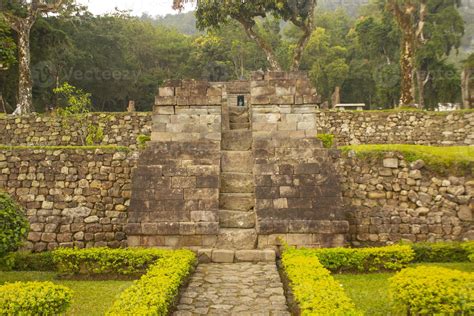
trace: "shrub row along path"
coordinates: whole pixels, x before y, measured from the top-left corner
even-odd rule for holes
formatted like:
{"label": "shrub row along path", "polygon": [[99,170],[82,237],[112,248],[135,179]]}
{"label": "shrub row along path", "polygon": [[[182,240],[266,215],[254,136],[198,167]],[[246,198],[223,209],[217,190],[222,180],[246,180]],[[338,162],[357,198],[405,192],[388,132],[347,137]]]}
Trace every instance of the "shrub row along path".
{"label": "shrub row along path", "polygon": [[289,315],[282,283],[276,267],[275,263],[246,263],[214,264],[200,264],[192,277],[188,286],[183,293],[174,316],[201,315],[271,315],[278,316]]}

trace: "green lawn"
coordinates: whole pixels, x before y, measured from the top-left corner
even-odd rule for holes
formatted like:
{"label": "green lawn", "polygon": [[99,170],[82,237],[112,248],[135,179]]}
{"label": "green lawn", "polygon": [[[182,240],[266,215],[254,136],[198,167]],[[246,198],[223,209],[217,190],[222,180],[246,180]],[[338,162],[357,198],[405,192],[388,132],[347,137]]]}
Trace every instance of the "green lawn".
{"label": "green lawn", "polygon": [[49,281],[66,286],[74,291],[73,301],[72,305],[68,311],[67,315],[82,316],[80,315],[88,316],[103,315],[122,291],[132,285],[133,281],[80,281],[56,280],[57,274],[52,272],[0,272],[0,285],[6,282],[25,281]]}
{"label": "green lawn", "polygon": [[[366,315],[371,316],[376,316],[397,315],[392,312],[389,304],[388,293],[389,278],[395,274],[393,273],[376,273],[372,274],[350,274],[334,275],[335,279],[342,284],[346,292],[356,305],[356,307]],[[410,266],[418,266],[422,265],[429,266],[437,266],[470,272],[474,272],[474,263],[427,263],[423,264],[414,264]]]}

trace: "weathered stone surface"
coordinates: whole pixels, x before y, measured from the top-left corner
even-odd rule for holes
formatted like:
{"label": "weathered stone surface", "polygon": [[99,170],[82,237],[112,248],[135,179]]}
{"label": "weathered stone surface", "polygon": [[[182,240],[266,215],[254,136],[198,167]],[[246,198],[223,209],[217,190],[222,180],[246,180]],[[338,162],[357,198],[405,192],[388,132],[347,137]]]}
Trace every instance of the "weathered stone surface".
{"label": "weathered stone surface", "polygon": [[275,262],[276,258],[276,254],[274,250],[268,249],[264,250],[237,250],[235,253],[235,258],[236,262]]}
{"label": "weathered stone surface", "polygon": [[90,215],[92,210],[86,207],[84,207],[80,206],[82,207],[72,208],[68,208],[63,210],[62,213],[63,216],[76,217],[86,217]]}
{"label": "weathered stone surface", "polygon": [[235,252],[233,250],[219,249],[214,249],[212,252],[212,261],[216,263],[233,263],[234,261]]}
{"label": "weathered stone surface", "polygon": [[459,210],[458,212],[458,216],[460,220],[469,222],[473,220],[473,211],[471,207],[470,206],[462,205]]}
{"label": "weathered stone surface", "polygon": [[254,193],[254,183],[252,174],[242,173],[223,173],[221,176],[221,186],[220,193]]}
{"label": "weathered stone surface", "polygon": [[223,172],[238,173],[251,173],[253,168],[253,161],[251,152],[245,151],[222,151],[222,158],[221,167]]}
{"label": "weathered stone surface", "polygon": [[399,164],[399,162],[397,158],[385,158],[383,161],[383,166],[386,168],[391,168],[395,169],[398,168]]}
{"label": "weathered stone surface", "polygon": [[253,212],[237,211],[232,211],[220,210],[219,215],[220,227],[225,228],[255,228],[255,215]]}
{"label": "weathered stone surface", "polygon": [[237,210],[248,211],[254,208],[255,204],[255,199],[254,194],[230,193],[232,194],[221,194],[219,204],[221,209],[228,210]]}
{"label": "weathered stone surface", "polygon": [[217,244],[217,248],[230,249],[253,249],[256,247],[257,239],[257,232],[253,229],[221,229],[218,237]]}
{"label": "weathered stone surface", "polygon": [[202,264],[198,266],[196,272],[192,277],[188,286],[182,294],[175,316],[194,315],[278,315],[284,316],[289,315],[282,283],[274,263],[236,263],[232,264]]}
{"label": "weathered stone surface", "polygon": [[[385,159],[373,158],[361,159],[344,155],[341,159],[337,161],[339,174],[343,175],[341,179],[345,202],[351,210],[351,220],[350,231],[352,242],[358,245],[377,245],[395,243],[401,240],[409,240],[413,242],[427,242],[461,240],[467,237],[471,229],[472,215],[472,198],[468,184],[472,176],[462,177],[448,177],[436,175],[425,169],[422,160],[409,164],[400,153],[386,153]],[[387,173],[380,177],[376,175],[386,163],[386,159],[397,159],[399,163],[397,168],[392,169],[391,175]]]}

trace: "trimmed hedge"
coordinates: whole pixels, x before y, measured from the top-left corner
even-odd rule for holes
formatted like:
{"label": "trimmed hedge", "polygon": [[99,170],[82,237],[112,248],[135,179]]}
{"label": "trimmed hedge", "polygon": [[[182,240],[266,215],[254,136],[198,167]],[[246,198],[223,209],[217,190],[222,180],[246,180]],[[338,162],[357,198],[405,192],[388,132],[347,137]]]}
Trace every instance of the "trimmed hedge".
{"label": "trimmed hedge", "polygon": [[300,250],[307,256],[316,256],[324,267],[334,272],[371,272],[391,270],[399,270],[403,268],[413,260],[414,256],[414,252],[410,246],[402,245],[396,245],[387,247],[371,248],[336,248],[314,249],[306,249]]}
{"label": "trimmed hedge", "polygon": [[70,305],[72,298],[72,291],[66,287],[54,284],[51,282],[17,282],[0,286],[0,315],[58,315],[64,313]]}
{"label": "trimmed hedge", "polygon": [[146,273],[149,267],[159,259],[173,256],[173,252],[169,250],[133,248],[121,249],[99,248],[80,249],[62,248],[53,251],[53,259],[60,273],[71,274],[100,275],[104,274],[125,275],[137,275]]}
{"label": "trimmed hedge", "polygon": [[469,262],[469,256],[474,253],[474,241],[461,243],[459,242],[448,242],[426,243],[417,243],[411,244],[415,254],[414,262],[420,263],[425,262]]}
{"label": "trimmed hedge", "polygon": [[136,281],[134,285],[123,292],[118,299],[107,313],[107,315],[168,315],[171,307],[175,301],[181,286],[185,280],[191,273],[196,263],[196,257],[193,252],[186,250],[181,250],[177,251],[173,251],[171,255],[163,257],[151,266],[147,274],[143,276],[140,280]]}
{"label": "trimmed hedge", "polygon": [[396,306],[405,312],[410,315],[472,315],[474,312],[474,274],[438,267],[430,267],[422,266],[415,268],[410,268],[403,270],[390,279],[390,284],[389,288],[390,294]]}
{"label": "trimmed hedge", "polygon": [[56,271],[57,269],[53,259],[53,256],[51,252],[33,253],[22,251],[18,251],[20,252],[11,253],[2,259],[0,257],[0,270],[7,271],[12,271],[10,270],[19,271]]}
{"label": "trimmed hedge", "polygon": [[328,270],[323,267],[317,257],[305,250],[296,250],[292,248],[288,248],[283,252],[282,259],[282,264],[289,281],[289,285],[297,303],[298,303],[302,315],[359,315],[353,303],[345,293],[341,285],[335,281]]}

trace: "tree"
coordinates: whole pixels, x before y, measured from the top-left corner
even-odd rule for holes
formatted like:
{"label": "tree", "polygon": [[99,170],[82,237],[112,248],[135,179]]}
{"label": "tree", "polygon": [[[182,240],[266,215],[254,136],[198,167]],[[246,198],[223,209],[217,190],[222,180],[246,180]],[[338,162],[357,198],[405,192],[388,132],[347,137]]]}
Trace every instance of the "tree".
{"label": "tree", "polygon": [[474,52],[468,58],[468,59],[464,61],[461,81],[462,89],[462,100],[464,109],[468,109],[470,108],[474,98],[474,95],[471,95],[472,85],[473,85],[472,80],[473,80],[472,75],[474,72]]}
{"label": "tree", "polygon": [[324,99],[329,100],[333,92],[337,92],[348,76],[349,68],[346,59],[348,52],[347,48],[338,45],[334,46],[330,45],[331,40],[326,29],[317,27],[313,33],[309,42],[305,55],[305,64],[309,65],[309,74],[310,78],[317,87]]}
{"label": "tree", "polygon": [[[10,35],[10,31],[4,20],[0,14],[0,87],[4,87],[4,76],[3,72],[9,69],[16,61],[15,50],[16,52],[16,46],[13,39]],[[4,103],[2,90],[0,90],[0,109],[6,114],[6,108]]]}
{"label": "tree", "polygon": [[428,12],[428,0],[386,0],[386,7],[388,11],[392,13],[401,31],[400,59],[401,73],[401,91],[400,106],[414,106],[415,100],[415,85],[414,76],[416,68],[415,64],[415,60],[418,46],[425,41],[423,33]]}
{"label": "tree", "polygon": [[17,107],[14,114],[24,114],[32,112],[33,108],[32,79],[31,72],[30,37],[31,29],[40,15],[50,13],[56,13],[66,4],[66,0],[56,0],[52,1],[38,0],[25,1],[17,0],[2,0],[1,3],[5,19],[10,28],[16,32],[18,40],[18,61],[19,71],[18,98]]}
{"label": "tree", "polygon": [[[272,16],[276,18],[291,22],[301,30],[302,34],[293,50],[293,56],[291,66],[291,70],[297,70],[299,69],[304,50],[312,33],[314,21],[314,12],[317,2],[316,0],[251,0],[196,0],[197,4],[197,24],[199,29],[217,28],[229,22],[229,20],[234,20],[240,23],[249,38],[255,41],[258,45],[265,53],[270,69],[275,70],[283,69],[272,47],[257,30],[257,19]],[[174,3],[174,8],[181,9],[186,2],[193,2],[184,0],[176,0]]]}
{"label": "tree", "polygon": [[[441,74],[452,73],[452,71],[445,71],[453,68],[448,66],[445,62],[453,49],[459,49],[464,32],[464,22],[458,10],[458,0],[429,0],[427,3],[427,11],[423,29],[422,29],[417,42],[415,63],[416,69],[416,83],[418,95],[418,103],[420,108],[425,108],[425,95],[426,87],[430,86],[439,86],[442,82],[436,83],[431,82],[437,80],[448,82],[454,79],[459,81],[459,76],[452,76],[455,78],[443,78]],[[433,91],[436,95],[439,91]],[[434,106],[434,104],[429,104],[429,106]],[[459,88],[456,93],[459,94]]]}

